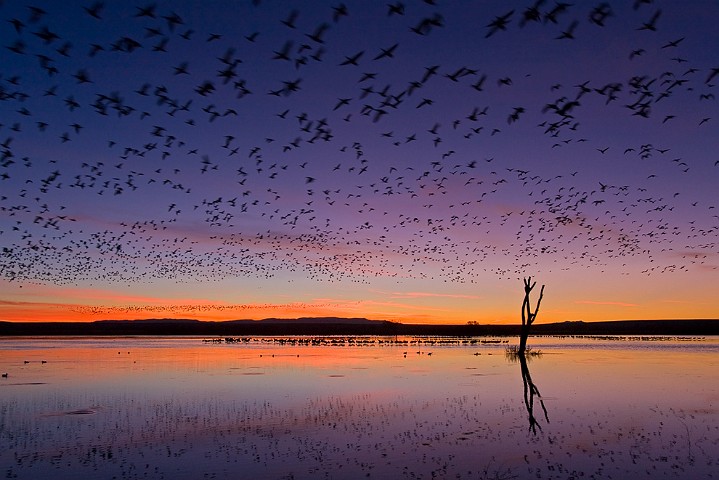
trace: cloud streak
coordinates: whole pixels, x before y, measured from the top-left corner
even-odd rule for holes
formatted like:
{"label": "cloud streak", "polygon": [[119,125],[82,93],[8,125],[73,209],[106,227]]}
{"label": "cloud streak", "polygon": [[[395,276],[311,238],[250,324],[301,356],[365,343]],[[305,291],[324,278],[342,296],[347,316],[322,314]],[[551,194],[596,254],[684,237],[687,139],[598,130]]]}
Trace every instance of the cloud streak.
{"label": "cloud streak", "polygon": [[638,304],[623,302],[601,301],[579,300],[574,302],[577,304],[596,305],[618,306],[623,307],[637,307],[640,305]]}
{"label": "cloud streak", "polygon": [[437,298],[460,299],[479,299],[480,297],[475,295],[453,294],[446,294],[430,292],[390,292],[389,295],[393,298]]}

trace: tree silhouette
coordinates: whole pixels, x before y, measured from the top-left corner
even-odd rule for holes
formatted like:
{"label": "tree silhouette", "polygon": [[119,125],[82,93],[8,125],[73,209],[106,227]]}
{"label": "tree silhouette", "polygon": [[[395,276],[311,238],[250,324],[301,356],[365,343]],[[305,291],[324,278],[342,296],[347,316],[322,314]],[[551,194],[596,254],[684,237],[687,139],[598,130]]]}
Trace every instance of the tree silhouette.
{"label": "tree silhouette", "polygon": [[[535,320],[543,297],[544,285],[540,288],[540,295],[533,312],[531,306],[530,295],[532,290],[535,286],[537,282],[532,282],[531,277],[524,278],[524,288],[525,294],[522,306],[522,324],[520,332],[520,343],[517,349],[508,348],[506,352],[507,358],[511,361],[519,361],[521,368],[521,374],[523,382],[523,398],[528,417],[529,430],[536,435],[537,427],[541,430],[541,426],[534,414],[535,396],[538,400],[546,421],[549,422],[548,414],[538,388],[533,381],[528,367],[527,346],[526,346],[531,326]],[[538,356],[540,352],[533,352],[533,356]]]}
{"label": "tree silhouette", "polygon": [[544,285],[542,285],[536,306],[533,312],[532,311],[530,301],[530,294],[537,282],[532,282],[531,276],[524,279],[524,288],[525,294],[522,306],[522,324],[520,332],[520,343],[516,354],[523,358],[526,352],[526,345],[531,326],[535,321],[543,296]]}

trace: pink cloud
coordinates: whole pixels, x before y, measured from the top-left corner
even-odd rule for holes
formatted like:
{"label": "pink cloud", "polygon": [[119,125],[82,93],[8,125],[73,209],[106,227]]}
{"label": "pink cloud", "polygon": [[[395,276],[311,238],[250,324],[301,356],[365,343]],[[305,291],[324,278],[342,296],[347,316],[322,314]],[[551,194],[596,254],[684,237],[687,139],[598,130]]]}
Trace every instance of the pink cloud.
{"label": "pink cloud", "polygon": [[391,292],[390,295],[394,298],[443,298],[466,299],[478,299],[481,297],[474,295],[450,294],[443,294],[428,292]]}
{"label": "pink cloud", "polygon": [[11,307],[30,308],[41,307],[66,308],[76,306],[71,304],[50,302],[38,302],[20,301],[16,301],[0,300],[0,307]]}
{"label": "pink cloud", "polygon": [[76,303],[88,304],[89,303],[140,303],[151,304],[182,303],[210,303],[206,300],[193,298],[174,298],[147,296],[132,294],[125,294],[114,291],[103,289],[77,288],[75,287],[57,287],[36,285],[31,288],[27,288],[22,292],[17,292],[13,295],[15,296],[53,298],[59,298],[72,300]]}

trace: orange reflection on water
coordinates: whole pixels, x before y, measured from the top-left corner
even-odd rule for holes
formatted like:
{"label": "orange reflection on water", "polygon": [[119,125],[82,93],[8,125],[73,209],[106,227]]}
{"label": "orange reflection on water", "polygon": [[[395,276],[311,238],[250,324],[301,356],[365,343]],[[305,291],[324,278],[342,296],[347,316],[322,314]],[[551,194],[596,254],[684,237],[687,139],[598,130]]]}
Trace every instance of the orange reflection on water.
{"label": "orange reflection on water", "polygon": [[714,380],[719,355],[718,340],[641,342],[532,338],[529,345],[544,352],[526,364],[548,411],[548,420],[534,412],[540,428],[535,435],[528,431],[520,365],[505,359],[504,344],[463,343],[463,339],[306,339],[256,338],[230,343],[203,342],[200,338],[119,337],[115,338],[0,338],[0,369],[10,374],[0,382],[0,414],[8,449],[0,451],[0,460],[21,478],[73,478],[93,471],[103,478],[128,477],[138,465],[152,465],[153,475],[180,478],[238,476],[314,478],[317,474],[384,477],[425,476],[432,471],[459,478],[476,478],[487,465],[502,466],[502,475],[555,477],[557,472],[576,472],[588,477],[641,478],[647,471],[660,478],[680,472],[687,478],[705,478],[711,469],[719,428],[717,405],[719,387]]}

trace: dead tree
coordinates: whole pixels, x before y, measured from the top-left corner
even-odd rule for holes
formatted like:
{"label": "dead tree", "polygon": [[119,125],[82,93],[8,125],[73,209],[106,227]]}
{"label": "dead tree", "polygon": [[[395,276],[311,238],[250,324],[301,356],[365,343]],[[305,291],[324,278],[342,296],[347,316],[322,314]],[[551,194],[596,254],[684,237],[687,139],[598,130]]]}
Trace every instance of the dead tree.
{"label": "dead tree", "polygon": [[523,358],[526,352],[526,345],[531,326],[535,320],[540,306],[543,295],[544,285],[542,285],[536,306],[533,312],[532,311],[530,301],[530,294],[537,282],[532,282],[531,276],[524,279],[524,288],[525,294],[522,306],[522,324],[520,332],[520,343],[516,354]]}

